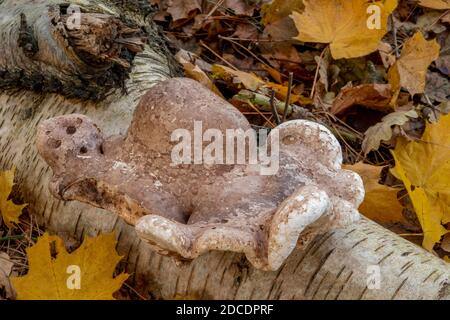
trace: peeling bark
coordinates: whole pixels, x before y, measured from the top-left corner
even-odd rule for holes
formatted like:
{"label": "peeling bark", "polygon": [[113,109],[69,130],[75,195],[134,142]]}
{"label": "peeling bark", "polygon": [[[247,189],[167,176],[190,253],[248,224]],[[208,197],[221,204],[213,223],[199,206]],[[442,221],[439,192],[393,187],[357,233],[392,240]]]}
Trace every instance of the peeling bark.
{"label": "peeling bark", "polygon": [[[125,84],[128,94],[124,96],[116,90],[101,101],[96,102],[73,99],[58,94],[4,89],[0,93],[0,171],[16,166],[22,200],[30,204],[29,208],[49,230],[66,238],[81,240],[84,235],[94,235],[115,230],[119,241],[118,250],[125,258],[126,268],[132,275],[132,283],[144,295],[159,298],[171,298],[182,295],[208,299],[421,299],[450,299],[450,273],[448,264],[370,221],[364,219],[352,227],[325,234],[317,238],[304,250],[295,250],[282,267],[276,272],[259,271],[250,266],[243,255],[223,252],[212,252],[202,256],[191,262],[177,263],[171,258],[158,255],[137,237],[134,228],[128,225],[114,214],[82,204],[65,202],[54,199],[47,188],[51,174],[50,169],[38,155],[35,143],[37,125],[43,120],[64,114],[79,113],[86,115],[101,126],[107,135],[123,133],[130,125],[132,114],[140,98],[152,84],[172,76],[170,59],[151,25],[143,23],[149,38],[154,39],[144,46],[144,51],[136,55],[132,63],[133,67]],[[51,91],[50,80],[54,78],[67,79],[67,96],[97,95],[98,90],[88,85],[77,95],[70,88],[69,83],[75,86],[80,79],[74,76],[60,75],[54,64],[46,65],[40,69],[35,57],[45,47],[61,50],[50,35],[38,33],[39,29],[33,28],[39,50],[36,54],[27,28],[23,22],[23,44],[31,58],[22,53],[16,39],[6,37],[11,31],[18,39],[20,28],[20,11],[25,12],[27,26],[31,26],[38,17],[33,12],[42,13],[43,1],[34,1],[35,7],[27,5],[28,1],[17,2],[5,0],[0,2],[0,58],[2,69],[8,63],[16,64],[19,76],[8,82],[8,87],[25,87],[30,89]],[[381,273],[381,286],[379,290],[367,290],[367,266],[380,265]],[[126,1],[127,5],[139,9],[141,1]],[[37,70],[40,81],[32,81],[33,70]],[[134,10],[130,9],[130,17],[139,21],[146,20],[134,17]],[[4,71],[0,75],[0,79],[5,79]],[[90,1],[95,6],[100,1]],[[14,20],[8,17],[14,13]],[[90,74],[84,71],[82,75]]]}
{"label": "peeling bark", "polygon": [[[70,4],[77,5],[80,10],[76,26],[69,24],[74,14],[68,11],[69,3],[57,0],[18,1],[14,0],[5,0],[0,5],[0,88],[12,88],[19,87],[38,91],[55,92],[71,97],[100,100],[117,88],[125,88],[125,80],[129,78],[130,67],[137,53],[141,53],[150,42],[154,50],[159,50],[161,54],[168,54],[164,46],[158,48],[157,31],[148,21],[148,17],[111,4],[118,1],[71,1]],[[130,6],[138,11],[140,1],[125,1],[127,9]]]}

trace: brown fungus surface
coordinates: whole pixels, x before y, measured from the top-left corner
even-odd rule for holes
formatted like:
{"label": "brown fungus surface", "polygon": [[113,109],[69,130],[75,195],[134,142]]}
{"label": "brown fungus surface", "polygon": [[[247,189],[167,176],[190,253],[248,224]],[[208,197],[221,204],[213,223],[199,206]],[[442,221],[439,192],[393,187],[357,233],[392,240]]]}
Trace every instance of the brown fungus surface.
{"label": "brown fungus surface", "polygon": [[[43,122],[39,127],[37,143],[40,154],[52,168],[54,174],[50,187],[53,194],[63,200],[76,200],[115,212],[129,223],[136,226],[137,233],[158,252],[188,259],[193,259],[206,252],[213,250],[243,252],[255,267],[266,270],[277,270],[297,245],[304,246],[317,234],[350,224],[360,218],[357,208],[365,196],[361,178],[354,173],[341,169],[342,157],[339,143],[327,129],[316,123],[300,120],[287,122],[272,130],[268,138],[269,150],[274,151],[273,141],[279,141],[278,170],[270,174],[261,175],[261,164],[174,164],[172,153],[175,144],[172,138],[173,131],[181,129],[195,137],[195,123],[201,123],[201,134],[215,128],[226,135],[227,130],[250,130],[250,125],[239,111],[195,81],[183,78],[174,78],[156,85],[142,98],[126,136],[104,137],[99,128],[87,117],[75,114],[58,117]],[[203,140],[202,149],[212,142]]]}

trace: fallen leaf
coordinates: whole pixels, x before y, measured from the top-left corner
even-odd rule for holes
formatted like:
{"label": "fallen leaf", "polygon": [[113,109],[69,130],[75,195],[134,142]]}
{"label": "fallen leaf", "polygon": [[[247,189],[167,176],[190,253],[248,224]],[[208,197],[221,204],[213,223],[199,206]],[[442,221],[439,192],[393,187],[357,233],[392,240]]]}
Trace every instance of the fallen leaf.
{"label": "fallen leaf", "polygon": [[188,59],[188,52],[180,50],[175,56],[176,60],[183,66],[186,76],[197,81],[215,93],[219,96],[223,98],[221,93],[208,76],[200,67],[192,63]]}
{"label": "fallen leaf", "polygon": [[324,92],[328,92],[329,88],[328,71],[330,64],[331,58],[331,54],[329,49],[325,49],[325,51],[322,56],[315,56],[314,58],[318,66],[319,80],[319,84],[323,85]]}
{"label": "fallen leaf", "polygon": [[[17,300],[112,300],[114,292],[118,291],[129,275],[123,273],[113,278],[114,272],[118,263],[122,259],[115,250],[116,242],[114,234],[107,234],[92,238],[87,237],[79,248],[71,253],[67,252],[61,238],[50,235],[46,233],[38,239],[37,243],[26,250],[29,263],[29,269],[28,274],[22,277],[13,277],[11,281],[17,293]],[[56,250],[56,257],[52,258],[52,246],[54,242]]]}
{"label": "fallen leaf", "polygon": [[413,95],[424,92],[425,88],[425,83],[427,70],[430,64],[439,57],[439,53],[440,47],[436,40],[427,41],[421,32],[417,32],[414,36],[406,41],[402,50],[401,56],[391,68],[388,74],[389,83],[391,84],[393,92],[399,93],[401,87],[407,89],[410,94]]}
{"label": "fallen leaf", "polygon": [[450,113],[450,101],[445,101],[436,106],[423,106],[421,111],[423,115],[429,122],[434,123],[438,122],[441,116]]}
{"label": "fallen leaf", "polygon": [[392,172],[398,179],[402,180],[412,201],[415,211],[423,230],[424,236],[423,245],[427,250],[432,251],[435,244],[439,242],[442,236],[448,232],[442,225],[450,222],[450,137],[448,129],[450,126],[450,115],[446,115],[441,117],[438,123],[434,124],[428,124],[421,140],[409,142],[405,138],[400,138],[393,153],[396,165]]}
{"label": "fallen leaf", "polygon": [[417,118],[419,116],[415,110],[411,110],[407,111],[399,111],[391,113],[387,115],[383,118],[381,122],[371,127],[365,132],[365,136],[362,145],[362,149],[366,155],[373,150],[378,150],[382,141],[387,142],[392,138],[394,126],[401,126],[408,122],[412,118]]}
{"label": "fallen leaf", "polygon": [[396,59],[393,53],[393,49],[392,49],[391,45],[385,42],[381,42],[378,47],[378,50],[384,66],[385,68],[389,68],[390,67],[395,63]]}
{"label": "fallen leaf", "polygon": [[255,10],[255,6],[253,5],[248,4],[247,1],[243,0],[225,0],[223,6],[229,9],[233,10],[233,11],[236,15],[249,16],[253,16]]}
{"label": "fallen leaf", "polygon": [[0,171],[0,213],[6,226],[11,229],[15,228],[14,223],[19,223],[19,217],[22,213],[22,210],[28,205],[15,205],[12,201],[8,199],[11,193],[14,184],[14,180],[15,168],[11,170],[7,171]]}
{"label": "fallen leaf", "polygon": [[5,292],[6,296],[7,299],[13,297],[13,290],[12,290],[9,278],[10,275],[14,264],[11,260],[8,254],[4,252],[0,252],[0,292]]}
{"label": "fallen leaf", "polygon": [[392,108],[388,105],[392,98],[391,86],[386,84],[363,84],[355,87],[349,86],[342,88],[339,94],[334,101],[330,111],[334,114],[341,114],[348,110],[352,105],[361,105],[368,108],[386,112],[387,111],[392,111]]}
{"label": "fallen leaf", "polygon": [[[331,53],[334,59],[361,57],[369,54],[377,50],[380,41],[387,31],[387,24],[388,18],[397,5],[397,0],[388,0],[384,2],[380,1],[371,3],[365,0],[304,0],[305,9],[303,13],[294,12],[291,16],[300,34],[295,39],[305,42],[330,43]],[[378,6],[380,10],[380,25],[373,28],[369,28],[370,16],[367,9],[372,5]]]}
{"label": "fallen leaf", "polygon": [[437,72],[431,72],[431,71],[427,73],[426,78],[425,94],[430,98],[435,100],[439,102],[446,102],[450,100],[450,83],[449,78],[444,76]]}
{"label": "fallen leaf", "polygon": [[242,40],[252,40],[257,41],[258,35],[258,30],[256,26],[252,24],[247,24],[241,23],[243,24],[238,24],[235,31],[231,36],[233,38],[238,38]]}
{"label": "fallen leaf", "polygon": [[259,66],[269,74],[276,82],[281,83],[282,83],[283,79],[282,80],[282,75],[277,69],[273,68],[268,65],[260,63]]}
{"label": "fallen leaf", "polygon": [[268,40],[259,44],[262,55],[270,62],[272,66],[278,69],[284,69],[283,66],[286,62],[301,63],[302,61],[296,48],[293,46],[294,38],[298,33],[293,20],[288,16],[294,11],[299,11],[304,8],[302,0],[275,0],[268,4],[264,4],[261,9],[262,21],[265,27],[263,32],[262,39]]}
{"label": "fallen leaf", "polygon": [[[265,84],[265,86],[275,91],[276,95],[276,98],[280,99],[280,100],[285,102],[287,100],[288,92],[288,86],[286,85],[282,85],[270,82],[269,82]],[[313,101],[309,98],[299,95],[292,93],[291,94],[290,101],[290,105],[295,103],[300,102],[301,105],[307,105],[312,103]]]}
{"label": "fallen leaf", "polygon": [[450,23],[450,12],[447,12],[441,19],[441,21],[446,23]]}
{"label": "fallen leaf", "polygon": [[212,72],[214,77],[217,77],[235,84],[242,84],[245,88],[250,90],[255,91],[260,87],[266,83],[264,81],[254,74],[232,69],[228,67],[216,64],[212,66]]}
{"label": "fallen leaf", "polygon": [[419,3],[419,5],[424,7],[441,10],[445,10],[450,9],[450,1],[448,0],[420,0]]}
{"label": "fallen leaf", "polygon": [[441,243],[441,247],[440,245],[441,249],[442,249],[447,252],[450,252],[450,233],[447,233],[443,238],[442,242]]}
{"label": "fallen leaf", "polygon": [[354,165],[345,165],[344,169],[353,171],[359,174],[363,180],[366,193],[364,200],[359,209],[360,212],[370,219],[382,223],[393,223],[398,222],[405,223],[405,220],[402,214],[403,208],[397,198],[397,192],[400,190],[391,187],[379,184],[380,175],[383,167],[375,166],[360,162]]}
{"label": "fallen leaf", "polygon": [[171,0],[168,4],[167,12],[171,15],[174,22],[181,20],[191,19],[195,13],[201,11],[201,6],[198,0]]}
{"label": "fallen leaf", "polygon": [[436,61],[436,66],[439,70],[439,71],[448,76],[450,76],[450,54],[448,54],[446,55],[440,56]]}
{"label": "fallen leaf", "polygon": [[268,4],[264,4],[261,10],[262,16],[262,22],[266,25],[287,17],[294,11],[300,11],[304,9],[303,0],[275,0]]}

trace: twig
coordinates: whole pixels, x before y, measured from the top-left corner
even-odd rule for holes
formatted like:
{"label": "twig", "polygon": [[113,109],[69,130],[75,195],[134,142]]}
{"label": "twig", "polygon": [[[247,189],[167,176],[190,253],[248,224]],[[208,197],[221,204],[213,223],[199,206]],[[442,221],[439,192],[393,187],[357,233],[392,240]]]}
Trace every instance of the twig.
{"label": "twig", "polygon": [[392,28],[392,30],[394,41],[394,45],[396,58],[399,58],[400,54],[399,55],[399,50],[397,42],[397,32],[393,15],[390,15],[390,20]]}
{"label": "twig", "polygon": [[[275,106],[275,90],[273,90],[271,91],[270,104],[272,112],[272,114],[275,119],[276,124],[278,125],[281,123],[279,115],[277,110]],[[285,105],[285,112],[286,110],[287,109]]]}
{"label": "twig", "polygon": [[19,240],[21,240],[25,239],[25,236],[23,235],[16,235],[14,236],[10,236],[0,237],[0,241]]}
{"label": "twig", "polygon": [[326,47],[322,52],[319,58],[319,59],[316,71],[312,88],[310,96],[311,99],[315,98],[314,97],[315,89],[317,82],[319,74],[321,64],[323,56],[328,47]]}
{"label": "twig", "polygon": [[202,41],[201,40],[199,41],[200,45],[201,45],[207,49],[218,58],[230,67],[235,70],[239,70],[236,67],[222,57],[218,54],[212,49],[208,46]]}
{"label": "twig", "polygon": [[282,122],[285,122],[287,117],[288,111],[290,104],[292,90],[293,80],[293,74],[291,71],[289,74],[288,90],[287,95],[284,112]]}
{"label": "twig", "polygon": [[[269,68],[273,68],[249,49],[244,46],[236,41],[232,38],[219,35],[219,38],[222,39],[226,40],[238,46],[243,49],[251,55],[251,56],[264,65]],[[285,76],[287,75],[282,75]]]}
{"label": "twig", "polygon": [[[197,28],[193,29],[193,33],[195,34],[200,35],[196,33],[198,32],[197,31],[201,30],[206,21],[210,19],[213,14],[221,7],[225,0],[219,0],[213,7],[207,15],[202,19]],[[219,19],[221,18],[225,18],[229,19],[231,17],[225,16],[227,17],[214,17]],[[194,34],[189,34],[189,37],[192,37],[193,35]]]}
{"label": "twig", "polygon": [[[270,102],[270,98],[262,94],[253,92],[248,90],[241,90],[238,94],[233,97],[233,99],[236,99],[242,102],[246,103],[250,102],[259,106],[262,111],[272,112],[272,108]],[[274,98],[274,103],[275,107],[280,114],[284,114],[285,104],[282,102]],[[294,110],[292,105],[287,108],[289,109],[288,114]],[[297,108],[303,109],[301,106]]]}
{"label": "twig", "polygon": [[135,289],[127,283],[125,282],[124,281],[124,285],[135,294],[142,300],[149,300],[147,299],[143,296]]}
{"label": "twig", "polygon": [[248,105],[257,112],[258,112],[260,116],[264,118],[264,120],[272,126],[272,128],[275,128],[276,127],[274,123],[271,122],[269,118],[268,118],[255,106],[254,106],[252,102],[248,101],[247,100]]}

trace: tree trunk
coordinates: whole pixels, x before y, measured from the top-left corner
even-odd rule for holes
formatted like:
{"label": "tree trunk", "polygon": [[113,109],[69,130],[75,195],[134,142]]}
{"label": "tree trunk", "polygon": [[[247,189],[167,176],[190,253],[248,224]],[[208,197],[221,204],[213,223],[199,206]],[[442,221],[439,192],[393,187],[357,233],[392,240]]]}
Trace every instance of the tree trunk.
{"label": "tree trunk", "polygon": [[[46,46],[57,46],[72,71],[89,73],[88,63],[72,52],[68,54],[63,42],[53,42],[54,38],[36,34],[36,28],[27,28],[37,20],[33,10],[44,14],[48,11],[45,3],[58,4],[58,1],[26,1],[14,8],[12,0],[0,0],[0,52],[7,56],[0,55],[0,85],[4,88],[0,94],[0,171],[16,165],[21,199],[29,204],[29,209],[48,230],[69,239],[81,240],[84,235],[94,235],[115,230],[118,238],[118,250],[124,256],[127,271],[132,274],[132,283],[143,295],[168,299],[181,296],[210,299],[450,299],[450,273],[448,264],[396,235],[365,219],[351,227],[319,236],[304,251],[296,250],[278,272],[265,272],[254,269],[240,253],[212,252],[190,262],[177,262],[171,258],[158,255],[137,237],[133,228],[111,213],[79,203],[58,201],[49,194],[48,185],[51,174],[49,168],[38,155],[35,144],[36,127],[42,120],[69,113],[82,113],[93,119],[107,135],[125,133],[140,96],[153,84],[176,74],[173,64],[160,38],[149,21],[137,13],[145,9],[141,4],[145,1],[126,1],[128,7],[118,10],[145,29],[150,42],[131,58],[133,67],[130,73],[120,56],[110,56],[110,60],[96,70],[97,78],[68,75],[52,61],[46,63],[39,53]],[[371,270],[376,270],[377,265],[380,269],[380,289],[369,289],[367,285]],[[112,1],[91,1],[87,12],[107,11],[97,5],[102,3],[115,10]],[[19,37],[6,40],[1,37],[12,34],[11,29],[18,28],[17,34],[25,32],[22,45],[18,45]],[[104,87],[101,82],[117,71],[121,76]],[[19,76],[11,77],[13,70],[20,70]],[[116,71],[117,63],[124,65]],[[87,98],[91,100],[80,100],[75,97]],[[21,14],[25,14],[26,25]],[[64,92],[64,96],[53,92]]]}

